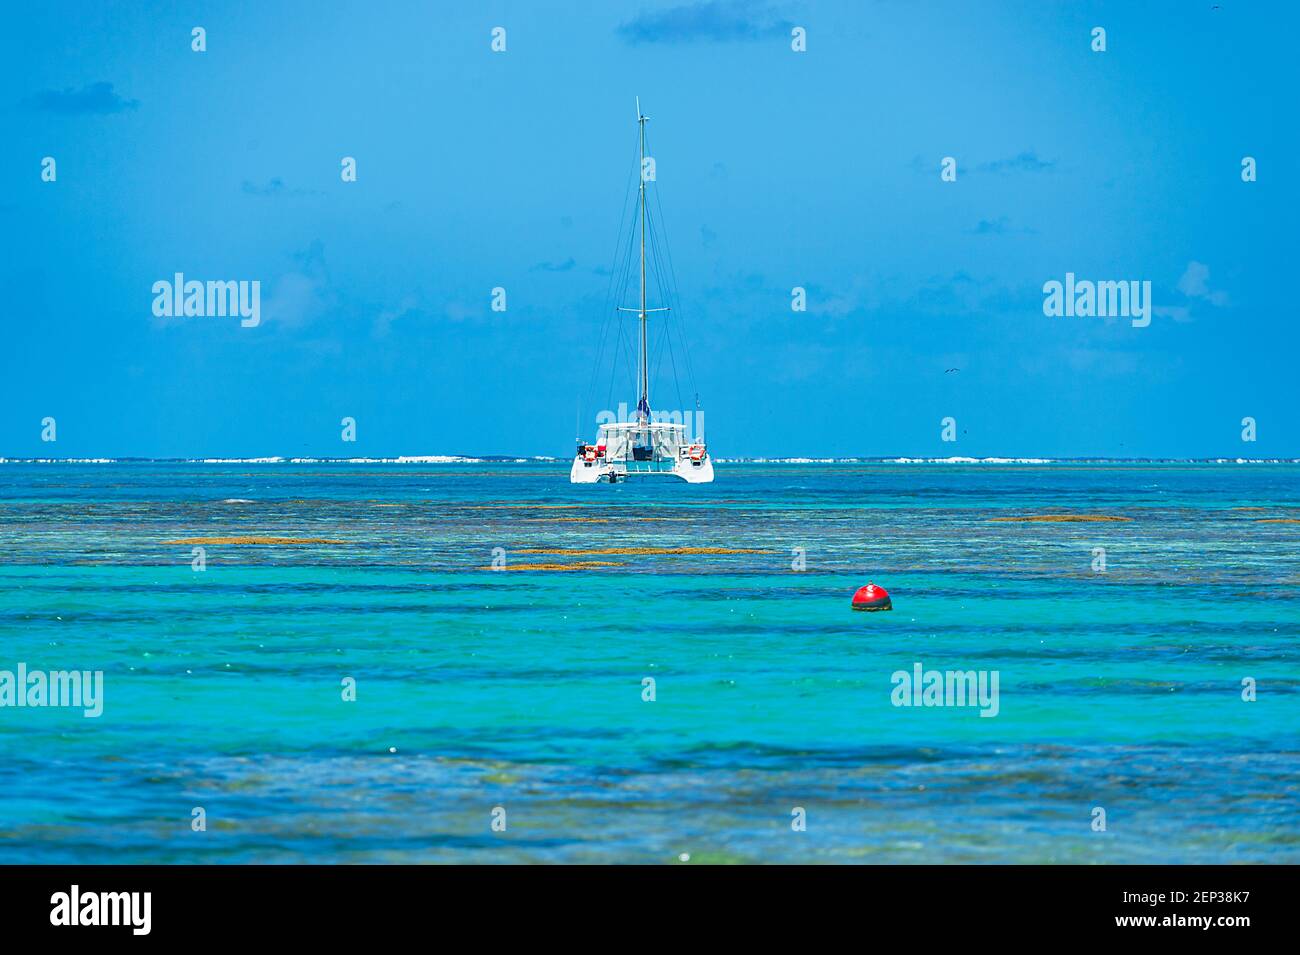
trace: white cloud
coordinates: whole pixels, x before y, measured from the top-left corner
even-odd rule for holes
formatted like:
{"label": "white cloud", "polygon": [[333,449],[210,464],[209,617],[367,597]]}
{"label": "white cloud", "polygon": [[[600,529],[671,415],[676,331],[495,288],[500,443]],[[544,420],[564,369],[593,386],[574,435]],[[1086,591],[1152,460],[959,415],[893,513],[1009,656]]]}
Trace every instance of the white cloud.
{"label": "white cloud", "polygon": [[1225,292],[1211,290],[1208,283],[1210,271],[1207,265],[1194,260],[1189,262],[1185,271],[1176,286],[1179,291],[1189,298],[1202,299],[1217,307],[1227,304],[1228,298]]}

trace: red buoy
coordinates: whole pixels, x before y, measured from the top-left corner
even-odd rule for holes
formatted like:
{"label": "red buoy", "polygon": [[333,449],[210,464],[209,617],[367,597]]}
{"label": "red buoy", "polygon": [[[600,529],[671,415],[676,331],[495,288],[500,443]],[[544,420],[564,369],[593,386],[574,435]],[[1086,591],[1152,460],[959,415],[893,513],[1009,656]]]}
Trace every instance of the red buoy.
{"label": "red buoy", "polygon": [[885,589],[869,582],[867,585],[858,589],[852,599],[852,609],[866,611],[880,611],[893,609],[889,595]]}

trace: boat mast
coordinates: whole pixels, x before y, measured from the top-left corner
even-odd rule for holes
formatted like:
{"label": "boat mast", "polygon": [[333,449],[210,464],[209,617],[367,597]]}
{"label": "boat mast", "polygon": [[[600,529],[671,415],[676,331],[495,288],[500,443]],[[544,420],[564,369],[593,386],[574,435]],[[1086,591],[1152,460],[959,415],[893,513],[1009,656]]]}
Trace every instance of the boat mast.
{"label": "boat mast", "polygon": [[641,267],[640,332],[640,400],[638,404],[638,419],[643,424],[648,416],[648,377],[646,287],[646,251],[645,247],[646,227],[645,164],[645,122],[649,118],[641,114],[638,96],[636,101],[639,130],[639,147],[640,161],[638,165],[641,230],[640,245]]}
{"label": "boat mast", "polygon": [[637,101],[637,113],[639,128],[639,150],[640,166],[638,173],[640,180],[639,192],[641,275],[641,299],[639,308],[618,307],[618,311],[638,313],[640,324],[640,340],[638,374],[640,395],[637,410],[637,424],[648,424],[651,416],[648,394],[648,363],[647,318],[649,312],[669,311],[668,307],[647,308],[647,263],[646,256],[647,208],[645,184],[645,123],[649,118],[641,114],[638,96]]}

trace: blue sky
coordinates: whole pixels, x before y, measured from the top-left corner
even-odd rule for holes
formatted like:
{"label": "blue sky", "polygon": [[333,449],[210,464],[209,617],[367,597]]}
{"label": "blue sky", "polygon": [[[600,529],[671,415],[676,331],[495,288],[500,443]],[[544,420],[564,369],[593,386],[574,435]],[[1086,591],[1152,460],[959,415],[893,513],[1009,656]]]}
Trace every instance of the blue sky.
{"label": "blue sky", "polygon": [[[1235,2],[1121,3],[283,3],[41,4],[13,10],[0,44],[0,302],[0,456],[373,455],[451,453],[569,454],[578,399],[589,391],[635,131],[634,96],[649,114],[652,148],[694,374],[714,454],[1298,456],[1294,224],[1297,197],[1293,6]],[[195,279],[261,281],[262,324],[251,329],[230,318],[155,318],[151,285],[178,272]],[[1072,272],[1082,279],[1151,281],[1153,322],[1044,316],[1042,284]],[[677,404],[672,382],[655,384],[656,406]],[[790,50],[791,26],[807,29],[807,52]],[[341,157],[357,158],[357,182],[340,180]],[[342,417],[357,419],[357,442],[340,442]],[[808,311],[791,311],[792,287],[808,289]],[[1241,181],[1242,157],[1256,157],[1258,181]],[[957,181],[940,181],[942,157],[957,159]],[[207,52],[191,51],[192,27],[207,29]],[[40,441],[44,417],[57,419],[57,443]],[[1258,441],[1241,442],[1244,416],[1257,419]],[[489,49],[494,26],[506,28],[506,53]],[[507,311],[491,311],[491,289],[507,289]],[[940,441],[945,416],[956,418],[958,441]],[[1092,27],[1107,29],[1105,53],[1091,50]],[[57,181],[41,181],[44,156],[56,158]],[[631,378],[614,399],[636,402]]]}

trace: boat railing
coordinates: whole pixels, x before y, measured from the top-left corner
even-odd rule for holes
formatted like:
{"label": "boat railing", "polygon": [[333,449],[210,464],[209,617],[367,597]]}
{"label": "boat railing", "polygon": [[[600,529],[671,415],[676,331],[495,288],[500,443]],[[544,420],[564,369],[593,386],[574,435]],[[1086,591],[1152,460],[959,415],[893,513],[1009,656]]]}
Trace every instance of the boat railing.
{"label": "boat railing", "polygon": [[627,473],[648,473],[673,472],[675,462],[670,459],[653,461],[636,461],[630,460],[625,463]]}

